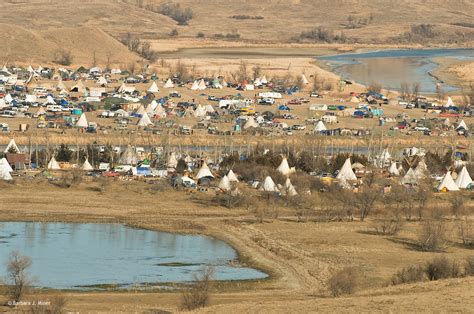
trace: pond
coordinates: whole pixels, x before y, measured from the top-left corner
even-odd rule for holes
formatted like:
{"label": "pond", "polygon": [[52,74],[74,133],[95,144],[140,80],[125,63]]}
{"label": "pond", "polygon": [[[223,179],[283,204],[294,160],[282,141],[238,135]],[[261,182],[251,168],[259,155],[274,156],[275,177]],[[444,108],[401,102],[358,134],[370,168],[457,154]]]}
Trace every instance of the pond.
{"label": "pond", "polygon": [[28,273],[35,279],[34,286],[61,289],[90,289],[105,285],[113,285],[119,288],[124,288],[159,283],[184,283],[193,281],[194,275],[199,273],[205,266],[212,266],[215,280],[245,280],[266,278],[267,274],[255,269],[239,266],[237,252],[225,242],[205,236],[178,234],[131,228],[120,224],[91,224],[16,222],[0,222],[0,276],[6,276],[6,264],[11,252],[16,250],[32,259],[32,265]]}
{"label": "pond", "polygon": [[[415,83],[420,83],[420,92],[427,93],[435,93],[437,84],[442,83],[433,73],[439,66],[434,59],[439,58],[453,58],[459,60],[474,60],[474,49],[407,49],[405,50],[384,50],[361,53],[353,53],[319,57],[318,59],[325,62],[335,73],[346,79],[352,80],[365,85],[369,85],[375,83],[381,84],[384,88],[396,90],[400,89],[402,83],[407,83],[410,87]],[[456,90],[457,86],[442,85],[444,91],[448,92]]]}

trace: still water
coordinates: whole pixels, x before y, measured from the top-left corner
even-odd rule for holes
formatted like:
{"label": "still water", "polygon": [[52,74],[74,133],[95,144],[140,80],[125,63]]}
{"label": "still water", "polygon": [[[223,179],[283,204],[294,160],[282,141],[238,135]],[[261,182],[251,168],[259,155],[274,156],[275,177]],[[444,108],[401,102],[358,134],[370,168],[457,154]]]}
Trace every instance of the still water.
{"label": "still water", "polygon": [[[319,57],[318,59],[327,63],[335,73],[346,79],[353,80],[359,83],[366,85],[377,83],[381,84],[384,88],[394,89],[395,90],[399,89],[402,83],[407,83],[411,87],[413,83],[420,83],[420,91],[426,93],[434,93],[436,90],[436,85],[441,82],[432,74],[439,66],[434,59],[438,58],[453,58],[459,60],[474,60],[474,49],[415,49],[413,50],[387,50],[375,51],[364,53],[356,53]],[[442,86],[445,92],[456,90],[456,86],[443,85]]]}
{"label": "still water", "polygon": [[0,224],[0,276],[5,276],[6,265],[10,252],[16,250],[29,257],[33,262],[29,272],[35,279],[34,286],[62,289],[90,288],[95,285],[115,284],[119,287],[127,287],[149,283],[179,283],[192,281],[194,275],[207,266],[213,266],[215,280],[245,280],[267,278],[266,274],[255,269],[238,266],[236,251],[225,242],[204,236],[185,235],[130,228],[119,224],[83,224],[61,223],[5,222]]}

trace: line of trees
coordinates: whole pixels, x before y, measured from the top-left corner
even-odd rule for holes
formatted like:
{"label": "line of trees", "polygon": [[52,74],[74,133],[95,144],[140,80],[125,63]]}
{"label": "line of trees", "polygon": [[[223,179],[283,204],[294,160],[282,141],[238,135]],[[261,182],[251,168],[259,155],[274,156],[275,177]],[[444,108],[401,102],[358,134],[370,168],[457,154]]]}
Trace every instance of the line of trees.
{"label": "line of trees", "polygon": [[158,53],[151,48],[151,43],[148,41],[144,41],[128,32],[120,38],[120,42],[125,45],[128,49],[130,51],[137,54],[143,58],[151,62],[155,62],[158,58]]}

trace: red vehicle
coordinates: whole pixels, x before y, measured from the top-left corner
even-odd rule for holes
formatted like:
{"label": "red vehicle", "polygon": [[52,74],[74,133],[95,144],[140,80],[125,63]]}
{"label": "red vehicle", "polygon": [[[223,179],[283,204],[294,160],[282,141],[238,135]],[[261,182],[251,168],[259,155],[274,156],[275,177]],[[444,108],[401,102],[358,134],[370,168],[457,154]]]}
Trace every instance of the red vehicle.
{"label": "red vehicle", "polygon": [[107,172],[103,172],[102,175],[104,177],[119,177],[120,175],[120,173],[112,171],[105,171]]}

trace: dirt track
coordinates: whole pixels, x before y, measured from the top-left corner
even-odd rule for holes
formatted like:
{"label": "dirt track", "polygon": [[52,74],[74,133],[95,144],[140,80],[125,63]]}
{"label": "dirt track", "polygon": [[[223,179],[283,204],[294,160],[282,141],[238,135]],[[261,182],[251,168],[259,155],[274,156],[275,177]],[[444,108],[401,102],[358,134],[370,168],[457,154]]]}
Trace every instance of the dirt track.
{"label": "dirt track", "polygon": [[[0,220],[87,222],[119,222],[147,228],[169,231],[208,234],[226,241],[238,250],[243,263],[262,269],[271,274],[271,279],[258,282],[218,284],[213,291],[211,306],[202,311],[219,312],[312,312],[409,311],[425,312],[435,308],[440,311],[465,310],[473,306],[472,278],[385,288],[383,286],[394,272],[404,266],[422,263],[436,254],[411,251],[404,243],[413,239],[418,224],[408,224],[395,242],[361,232],[368,229],[371,223],[293,223],[293,211],[281,207],[279,219],[266,219],[264,223],[257,223],[252,209],[226,209],[212,204],[212,194],[178,192],[174,191],[156,192],[149,185],[138,182],[107,183],[103,194],[93,190],[100,183],[84,183],[68,189],[57,188],[43,181],[41,190],[25,195],[24,190],[35,191],[36,182],[17,182],[13,185],[1,184]],[[73,311],[142,311],[156,309],[176,311],[179,303],[180,293],[160,292],[108,292],[91,293],[62,292],[68,301],[67,309]],[[360,290],[354,296],[337,299],[330,298],[326,289],[326,281],[333,271],[345,266],[354,266],[361,270]],[[472,253],[456,246],[447,250],[449,257],[460,259]],[[45,298],[56,292],[47,291],[39,293]],[[442,196],[436,196],[434,202],[442,202]]]}

